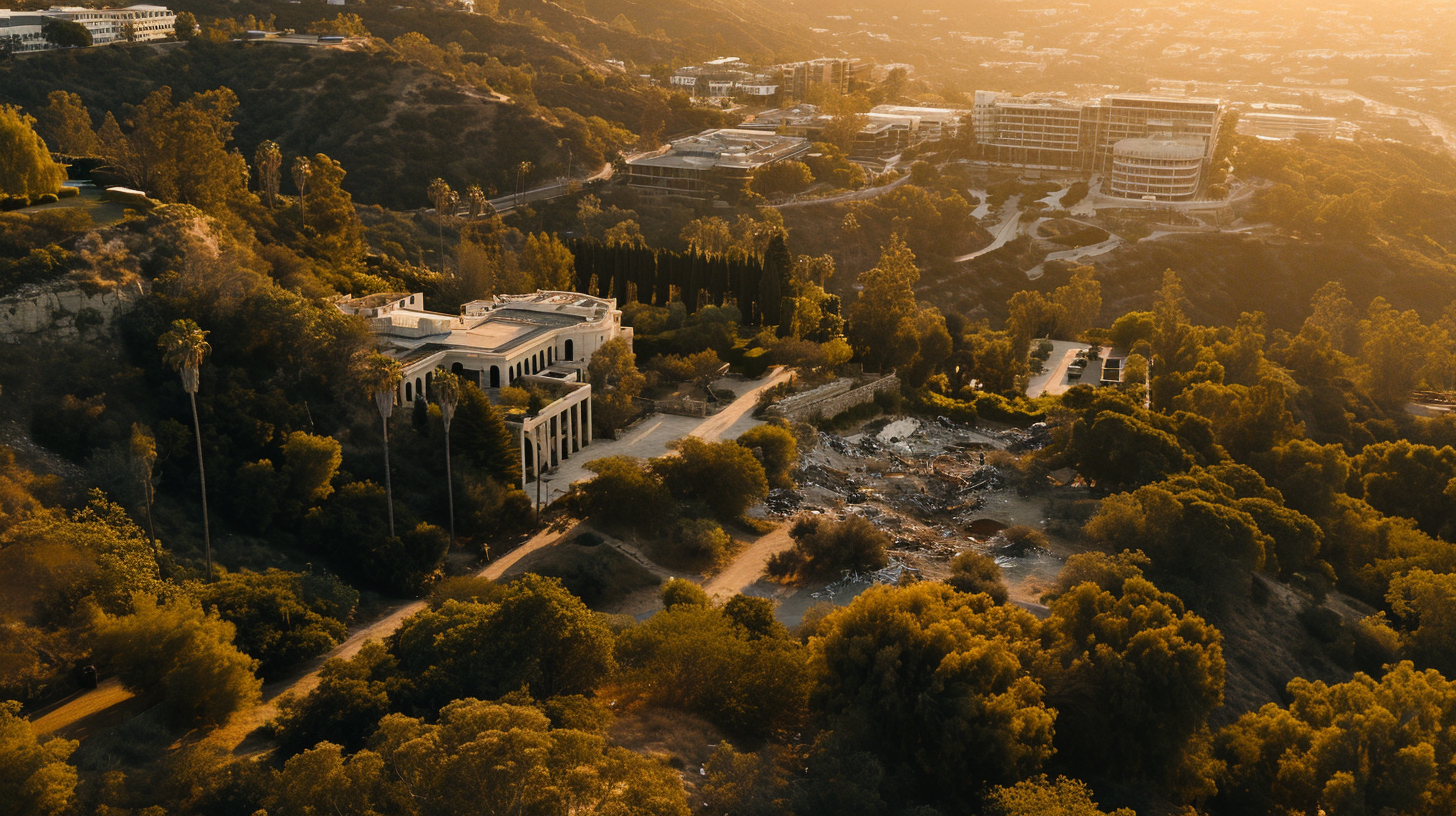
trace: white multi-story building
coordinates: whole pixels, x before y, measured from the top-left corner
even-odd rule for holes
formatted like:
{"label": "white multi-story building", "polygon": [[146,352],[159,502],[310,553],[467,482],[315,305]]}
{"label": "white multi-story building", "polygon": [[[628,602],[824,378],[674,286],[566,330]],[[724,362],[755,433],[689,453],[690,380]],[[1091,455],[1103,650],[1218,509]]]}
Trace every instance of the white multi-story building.
{"label": "white multi-story building", "polygon": [[1212,158],[1225,108],[1222,100],[1140,94],[1110,94],[1094,102],[1076,102],[1056,97],[1009,97],[993,92],[977,91],[973,120],[983,158],[997,163],[1034,168],[1083,172],[1110,172],[1116,144],[1129,139],[1167,138],[1199,142],[1204,163]]}
{"label": "white multi-story building", "polygon": [[1175,139],[1167,138],[1131,138],[1121,140],[1114,145],[1109,185],[1110,194],[1120,197],[1162,201],[1188,201],[1193,199],[1198,189],[1205,160],[1205,145],[1201,140],[1194,138]]}
{"label": "white multi-story building", "polygon": [[90,32],[93,45],[104,45],[117,42],[153,42],[171,38],[175,32],[175,13],[163,6],[149,5],[135,5],[122,8],[89,8],[74,6],[54,6],[47,10],[31,12],[0,10],[0,39],[9,39],[12,50],[19,52],[46,50],[56,46],[44,39],[42,28],[47,20],[63,20],[80,24]]}
{"label": "white multi-story building", "polygon": [[13,54],[44,50],[53,47],[45,40],[42,29],[47,17],[41,12],[0,9],[0,38]]}
{"label": "white multi-story building", "polygon": [[401,362],[404,374],[396,395],[396,404],[407,405],[430,397],[434,370],[447,369],[492,394],[502,387],[516,386],[546,392],[553,399],[534,413],[507,412],[505,416],[522,456],[523,481],[534,478],[538,451],[543,472],[591,443],[591,388],[585,372],[592,355],[604,344],[620,337],[631,343],[633,329],[621,325],[622,314],[614,300],[574,292],[540,291],[532,294],[506,295],[464,304],[459,315],[427,311],[422,293],[385,293],[337,301],[340,311],[366,318],[381,352]]}

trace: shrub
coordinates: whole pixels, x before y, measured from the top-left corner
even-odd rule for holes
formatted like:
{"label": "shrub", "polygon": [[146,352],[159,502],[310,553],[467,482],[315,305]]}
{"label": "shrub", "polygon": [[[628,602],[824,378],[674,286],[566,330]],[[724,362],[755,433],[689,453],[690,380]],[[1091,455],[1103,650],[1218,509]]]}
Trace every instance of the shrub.
{"label": "shrub", "polygon": [[221,725],[235,712],[253,704],[259,697],[261,685],[253,673],[256,663],[233,645],[235,627],[214,614],[204,612],[195,601],[178,600],[162,607],[149,595],[137,594],[134,614],[122,616],[103,615],[96,628],[97,653],[113,668],[126,688],[141,693],[162,693],[174,717],[184,723],[200,725]]}
{"label": "shrub", "polygon": [[732,540],[717,522],[707,519],[685,519],[677,522],[673,527],[670,538],[673,548],[679,553],[694,561],[709,564],[719,564],[729,556]]}
{"label": "shrub", "polygon": [[38,195],[35,199],[35,204],[43,204],[56,203],[59,199],[57,195],[52,193],[46,193]]}
{"label": "shrub", "polygon": [[56,193],[58,198],[70,198],[79,196],[81,190],[77,187],[62,186]]}
{"label": "shrub", "polygon": [[1001,569],[992,558],[972,551],[967,551],[959,554],[950,562],[951,574],[945,581],[957,591],[971,594],[984,593],[988,595],[998,604],[1004,604],[1008,597],[1008,591],[1001,578]]}
{"label": "shrub", "polygon": [[743,375],[750,379],[756,379],[762,376],[767,370],[771,360],[768,349],[756,348],[744,352],[740,363]]}
{"label": "shrub", "polygon": [[763,425],[748,430],[737,438],[737,443],[749,449],[758,451],[768,479],[771,486],[791,489],[795,486],[790,474],[796,465],[798,457],[798,448],[793,433],[786,428],[774,425]]}
{"label": "shrub", "polygon": [[[818,516],[803,516],[796,520],[790,530],[790,536],[795,540],[795,548],[803,558],[799,573],[813,576],[832,575],[843,570],[867,571],[882,568],[888,564],[887,549],[890,543],[890,537],[861,516],[851,516],[839,522],[830,521]],[[785,559],[779,563],[781,569],[790,559]]]}

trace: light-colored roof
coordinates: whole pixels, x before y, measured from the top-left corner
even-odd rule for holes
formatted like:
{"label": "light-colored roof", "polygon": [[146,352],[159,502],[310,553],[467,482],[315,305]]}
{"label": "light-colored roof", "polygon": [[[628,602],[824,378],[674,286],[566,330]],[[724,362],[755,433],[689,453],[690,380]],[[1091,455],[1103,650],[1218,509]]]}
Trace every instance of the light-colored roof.
{"label": "light-colored roof", "polygon": [[809,143],[801,137],[782,136],[759,130],[721,129],[706,131],[695,136],[674,141],[666,148],[655,153],[627,160],[629,165],[701,169],[705,170],[715,166],[753,168],[794,155],[808,148]]}
{"label": "light-colored roof", "polygon": [[1196,139],[1146,138],[1131,138],[1118,141],[1113,148],[1114,156],[1147,159],[1161,159],[1202,160],[1206,146],[1202,140]]}

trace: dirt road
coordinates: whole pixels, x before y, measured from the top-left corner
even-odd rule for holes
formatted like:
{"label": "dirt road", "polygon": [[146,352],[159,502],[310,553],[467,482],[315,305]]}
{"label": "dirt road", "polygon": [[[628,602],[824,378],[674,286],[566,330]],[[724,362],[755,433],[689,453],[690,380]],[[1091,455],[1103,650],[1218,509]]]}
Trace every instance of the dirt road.
{"label": "dirt road", "polygon": [[774,554],[789,549],[794,544],[788,533],[789,524],[783,524],[760,538],[743,551],[731,564],[704,584],[705,591],[712,599],[725,600],[743,591],[758,581],[765,571],[768,561]]}

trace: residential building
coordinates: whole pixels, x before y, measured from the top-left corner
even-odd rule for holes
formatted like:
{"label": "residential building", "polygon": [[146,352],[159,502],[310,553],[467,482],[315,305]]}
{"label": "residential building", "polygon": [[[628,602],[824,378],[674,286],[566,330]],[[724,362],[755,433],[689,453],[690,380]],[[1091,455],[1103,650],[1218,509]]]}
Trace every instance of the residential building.
{"label": "residential building", "polygon": [[396,394],[396,404],[409,405],[431,397],[434,370],[443,367],[484,390],[497,402],[500,387],[515,386],[544,393],[550,401],[534,413],[510,409],[503,414],[521,455],[523,481],[535,478],[538,450],[543,472],[591,444],[591,387],[585,374],[593,352],[617,337],[632,343],[632,329],[621,325],[622,314],[614,300],[574,292],[540,291],[532,294],[506,295],[464,304],[459,315],[427,311],[422,293],[385,293],[336,301],[341,312],[366,318],[381,352],[401,363],[404,375]]}
{"label": "residential building", "polygon": [[1196,195],[1205,161],[1205,144],[1198,138],[1132,138],[1119,141],[1114,146],[1108,192],[1118,197],[1163,201],[1190,201]]}
{"label": "residential building", "polygon": [[629,185],[638,191],[645,201],[677,199],[703,201],[735,201],[751,179],[754,171],[769,164],[798,158],[811,151],[811,142],[805,138],[745,129],[717,129],[675,141],[652,153],[627,160]]}

